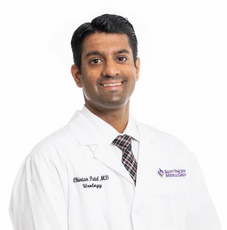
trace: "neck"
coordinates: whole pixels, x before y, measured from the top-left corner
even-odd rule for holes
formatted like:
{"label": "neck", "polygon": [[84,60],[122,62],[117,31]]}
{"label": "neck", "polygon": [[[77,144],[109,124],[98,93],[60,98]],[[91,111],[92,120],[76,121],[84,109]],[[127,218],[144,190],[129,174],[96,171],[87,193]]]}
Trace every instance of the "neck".
{"label": "neck", "polygon": [[128,104],[122,108],[113,110],[109,109],[100,111],[101,110],[96,110],[86,105],[87,108],[93,113],[100,118],[106,122],[114,128],[120,133],[123,133],[128,123],[129,117],[129,104]]}

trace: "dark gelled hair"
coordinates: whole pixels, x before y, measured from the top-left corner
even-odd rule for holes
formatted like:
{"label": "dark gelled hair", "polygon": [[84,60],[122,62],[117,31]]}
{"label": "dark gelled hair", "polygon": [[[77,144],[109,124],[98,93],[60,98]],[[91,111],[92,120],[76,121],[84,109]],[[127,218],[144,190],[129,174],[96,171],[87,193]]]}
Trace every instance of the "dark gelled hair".
{"label": "dark gelled hair", "polygon": [[109,14],[105,14],[94,18],[91,22],[91,23],[88,22],[81,25],[77,28],[73,34],[71,41],[71,46],[73,54],[74,63],[78,68],[80,72],[81,70],[81,58],[83,41],[85,37],[95,33],[98,32],[110,33],[125,34],[128,36],[131,49],[132,49],[133,55],[134,63],[136,62],[137,54],[138,54],[137,45],[137,40],[136,35],[134,29],[132,25],[127,19],[123,17],[118,15]]}

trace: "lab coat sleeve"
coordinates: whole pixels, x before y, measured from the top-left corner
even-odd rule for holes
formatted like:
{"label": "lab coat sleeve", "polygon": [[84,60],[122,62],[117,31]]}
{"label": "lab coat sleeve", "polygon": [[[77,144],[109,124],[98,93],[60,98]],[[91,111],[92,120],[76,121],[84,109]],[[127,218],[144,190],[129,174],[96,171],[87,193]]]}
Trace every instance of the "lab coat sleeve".
{"label": "lab coat sleeve", "polygon": [[221,226],[214,206],[208,191],[205,181],[198,163],[197,160],[193,154],[192,157],[192,166],[190,174],[191,174],[191,180],[189,184],[189,210],[186,216],[185,229],[186,230],[220,230]]}
{"label": "lab coat sleeve", "polygon": [[59,172],[54,163],[41,154],[36,153],[27,158],[20,169],[15,182],[12,194],[10,206],[10,214],[15,230],[68,230],[67,215],[67,208],[66,201],[62,186],[61,180],[59,176]]}

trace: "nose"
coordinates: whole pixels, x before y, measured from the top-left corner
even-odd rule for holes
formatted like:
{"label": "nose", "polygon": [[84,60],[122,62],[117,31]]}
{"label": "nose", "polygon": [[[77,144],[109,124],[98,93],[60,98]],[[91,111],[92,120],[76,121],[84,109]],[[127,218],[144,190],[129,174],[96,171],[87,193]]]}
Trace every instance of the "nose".
{"label": "nose", "polygon": [[111,77],[119,75],[119,70],[117,66],[117,64],[118,63],[114,62],[114,60],[108,60],[108,62],[107,60],[103,66],[103,68],[102,75],[105,76],[109,76]]}

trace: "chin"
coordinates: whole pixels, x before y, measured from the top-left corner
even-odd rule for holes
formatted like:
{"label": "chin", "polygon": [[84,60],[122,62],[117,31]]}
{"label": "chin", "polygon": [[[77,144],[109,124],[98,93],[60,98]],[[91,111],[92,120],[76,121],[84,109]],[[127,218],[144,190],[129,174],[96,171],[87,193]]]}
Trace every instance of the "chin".
{"label": "chin", "polygon": [[110,109],[120,109],[128,105],[129,101],[115,100],[111,100],[113,101],[106,101],[103,105],[103,107]]}

